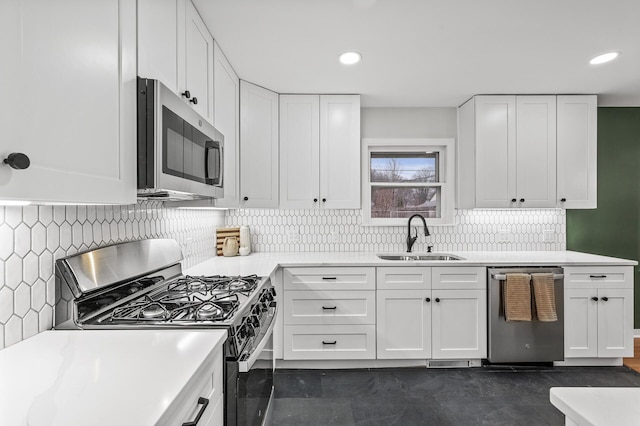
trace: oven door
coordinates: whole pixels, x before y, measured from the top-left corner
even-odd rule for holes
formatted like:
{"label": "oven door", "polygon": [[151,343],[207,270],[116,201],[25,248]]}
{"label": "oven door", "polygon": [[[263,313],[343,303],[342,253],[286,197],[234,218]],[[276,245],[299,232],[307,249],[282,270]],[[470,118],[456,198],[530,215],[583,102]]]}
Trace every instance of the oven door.
{"label": "oven door", "polygon": [[273,346],[273,330],[276,310],[274,306],[266,316],[269,320],[268,324],[264,324],[258,335],[257,342],[241,354],[238,361],[227,361],[227,400],[226,425],[269,425],[272,408],[273,390],[273,380],[275,365]]}

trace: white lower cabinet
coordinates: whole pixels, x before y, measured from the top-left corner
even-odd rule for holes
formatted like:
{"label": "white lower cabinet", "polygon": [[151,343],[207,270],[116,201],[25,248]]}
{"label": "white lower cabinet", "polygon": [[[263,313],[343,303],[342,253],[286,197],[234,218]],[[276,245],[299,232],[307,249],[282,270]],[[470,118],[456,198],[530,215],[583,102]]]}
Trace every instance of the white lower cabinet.
{"label": "white lower cabinet", "polygon": [[633,267],[565,267],[565,358],[616,358],[633,356]]}
{"label": "white lower cabinet", "polygon": [[486,294],[486,290],[454,290],[432,289],[432,296],[433,303],[431,320],[432,342],[432,359],[477,359],[486,358],[487,350]]}
{"label": "white lower cabinet", "polygon": [[171,402],[158,424],[177,425],[193,422],[196,417],[202,412],[198,425],[209,426],[223,426],[224,418],[223,387],[223,365],[222,346],[220,345],[215,350],[203,363],[196,373],[183,389],[175,400]]}
{"label": "white lower cabinet", "polygon": [[375,324],[367,325],[284,325],[284,360],[335,360],[358,359],[375,359]]}
{"label": "white lower cabinet", "polygon": [[486,357],[487,324],[486,319],[486,269],[482,267],[386,267],[377,269],[377,359],[480,359]]}
{"label": "white lower cabinet", "polygon": [[377,290],[377,359],[425,359],[431,357],[431,315],[430,290]]}
{"label": "white lower cabinet", "polygon": [[375,269],[356,267],[288,268],[284,270],[283,359],[288,360],[328,360],[375,359],[376,352],[375,279]]}

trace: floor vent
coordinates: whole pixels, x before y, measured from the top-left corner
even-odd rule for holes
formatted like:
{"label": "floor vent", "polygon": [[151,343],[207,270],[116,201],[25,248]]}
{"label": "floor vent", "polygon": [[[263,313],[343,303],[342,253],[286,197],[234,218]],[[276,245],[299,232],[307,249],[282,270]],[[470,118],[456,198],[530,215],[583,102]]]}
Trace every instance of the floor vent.
{"label": "floor vent", "polygon": [[473,360],[427,360],[427,368],[457,368],[476,367],[481,365],[479,361]]}

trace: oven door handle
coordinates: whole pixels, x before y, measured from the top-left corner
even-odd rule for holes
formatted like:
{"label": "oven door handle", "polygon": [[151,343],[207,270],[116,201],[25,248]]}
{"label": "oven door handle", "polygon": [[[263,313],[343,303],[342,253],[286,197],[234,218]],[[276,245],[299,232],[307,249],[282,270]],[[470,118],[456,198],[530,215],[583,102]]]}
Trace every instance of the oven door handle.
{"label": "oven door handle", "polygon": [[[242,361],[238,361],[238,366],[240,374],[241,373],[249,372],[253,365],[256,361],[262,352],[269,339],[272,334],[275,325],[278,307],[278,304],[276,304],[271,322],[268,327],[262,339],[258,345],[254,349],[252,353],[247,360]],[[241,353],[240,357],[243,355]]]}

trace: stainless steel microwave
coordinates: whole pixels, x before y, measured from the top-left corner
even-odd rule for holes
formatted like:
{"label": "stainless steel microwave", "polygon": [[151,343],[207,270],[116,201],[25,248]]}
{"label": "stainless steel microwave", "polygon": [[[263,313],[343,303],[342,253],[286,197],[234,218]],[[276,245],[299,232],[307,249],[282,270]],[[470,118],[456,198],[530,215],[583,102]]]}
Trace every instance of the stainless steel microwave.
{"label": "stainless steel microwave", "polygon": [[142,198],[173,201],[223,197],[223,152],[224,136],[189,106],[185,100],[171,91],[158,80],[137,77],[137,116],[138,130],[137,153],[137,171],[138,197]]}

